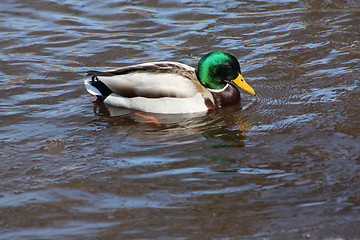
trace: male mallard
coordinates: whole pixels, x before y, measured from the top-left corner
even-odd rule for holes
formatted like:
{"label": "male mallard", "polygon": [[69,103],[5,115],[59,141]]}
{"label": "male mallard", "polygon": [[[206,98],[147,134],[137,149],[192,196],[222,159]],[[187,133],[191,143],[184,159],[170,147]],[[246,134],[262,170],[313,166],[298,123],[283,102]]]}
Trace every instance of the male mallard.
{"label": "male mallard", "polygon": [[146,112],[161,113],[192,113],[216,109],[228,105],[232,105],[238,103],[241,99],[238,87],[255,96],[255,91],[245,81],[241,74],[240,66],[238,60],[230,53],[223,51],[212,51],[200,59],[197,69],[181,63],[175,62],[151,62],[128,66],[103,72],[97,71],[89,71],[88,74],[92,76],[91,80],[86,80],[85,85],[89,93],[96,96],[105,103],[115,106],[139,110]]}

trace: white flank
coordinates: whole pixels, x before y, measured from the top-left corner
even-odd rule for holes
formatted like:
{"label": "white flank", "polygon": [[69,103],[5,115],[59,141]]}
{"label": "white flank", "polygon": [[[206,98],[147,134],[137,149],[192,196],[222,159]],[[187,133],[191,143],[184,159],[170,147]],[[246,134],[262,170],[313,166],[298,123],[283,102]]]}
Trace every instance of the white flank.
{"label": "white flank", "polygon": [[127,98],[114,94],[109,95],[104,101],[104,103],[109,104],[113,106],[119,107],[123,107],[142,111],[155,113],[170,114],[191,113],[208,111],[208,109],[201,94],[197,92],[193,97],[185,98],[172,98],[168,97],[156,98],[147,98],[141,97]]}
{"label": "white flank", "polygon": [[157,95],[159,94],[164,96],[168,95],[174,97],[190,97],[194,96],[197,92],[196,88],[192,82],[187,78],[183,77],[179,75],[167,73],[132,73],[128,74],[111,76],[98,76],[97,78],[110,88],[114,93],[120,94],[125,91],[129,91],[141,96],[146,96]]}

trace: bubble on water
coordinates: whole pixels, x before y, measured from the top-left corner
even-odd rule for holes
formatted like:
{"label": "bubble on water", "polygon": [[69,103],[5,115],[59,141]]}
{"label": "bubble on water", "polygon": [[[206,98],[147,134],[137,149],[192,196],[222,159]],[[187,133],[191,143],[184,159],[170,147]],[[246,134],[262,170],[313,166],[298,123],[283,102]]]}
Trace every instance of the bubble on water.
{"label": "bubble on water", "polygon": [[50,140],[46,141],[46,145],[44,146],[42,146],[39,148],[47,153],[52,154],[57,154],[61,152],[65,149],[65,141],[64,141],[61,139],[57,139],[53,140]]}

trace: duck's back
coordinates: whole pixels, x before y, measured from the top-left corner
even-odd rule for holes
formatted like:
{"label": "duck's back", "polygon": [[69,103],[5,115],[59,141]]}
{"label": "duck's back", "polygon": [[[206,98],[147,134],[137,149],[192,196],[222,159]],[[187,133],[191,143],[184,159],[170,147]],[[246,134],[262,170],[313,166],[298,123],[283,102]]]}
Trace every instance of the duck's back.
{"label": "duck's back", "polygon": [[93,84],[89,81],[93,86],[97,86],[97,80],[104,84],[109,89],[108,93],[114,93],[124,97],[142,97],[153,98],[168,97],[183,98],[192,97],[199,92],[203,91],[203,88],[197,80],[195,69],[187,65],[174,62],[152,62],[114,69],[105,72],[93,71],[89,71],[88,74],[93,76],[92,79]]}

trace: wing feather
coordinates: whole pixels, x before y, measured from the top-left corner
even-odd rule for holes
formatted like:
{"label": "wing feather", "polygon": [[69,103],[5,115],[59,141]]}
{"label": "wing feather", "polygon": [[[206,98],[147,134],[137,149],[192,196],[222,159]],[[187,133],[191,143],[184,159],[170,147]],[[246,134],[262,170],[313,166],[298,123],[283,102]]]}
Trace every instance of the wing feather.
{"label": "wing feather", "polygon": [[150,98],[169,97],[182,98],[193,97],[202,87],[197,80],[196,76],[195,69],[187,65],[174,62],[152,62],[114,69],[105,72],[93,71],[87,72],[106,85],[112,92],[125,97],[146,97]]}

